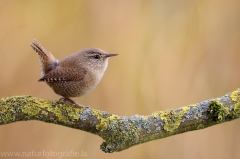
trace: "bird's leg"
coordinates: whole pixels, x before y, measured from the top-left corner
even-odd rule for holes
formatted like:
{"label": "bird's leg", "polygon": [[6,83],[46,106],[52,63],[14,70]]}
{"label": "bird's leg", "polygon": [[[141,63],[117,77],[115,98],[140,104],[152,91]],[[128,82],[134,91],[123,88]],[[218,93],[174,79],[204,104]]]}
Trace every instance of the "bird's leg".
{"label": "bird's leg", "polygon": [[61,98],[60,97],[59,101],[62,101],[70,103],[76,105],[77,107],[84,108],[84,106],[80,104],[69,98],[65,97]]}

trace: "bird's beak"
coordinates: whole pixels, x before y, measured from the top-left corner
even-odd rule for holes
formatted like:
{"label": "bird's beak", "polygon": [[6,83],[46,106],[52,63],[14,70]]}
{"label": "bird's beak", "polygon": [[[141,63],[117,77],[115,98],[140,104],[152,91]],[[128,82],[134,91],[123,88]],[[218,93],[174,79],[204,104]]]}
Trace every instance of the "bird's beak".
{"label": "bird's beak", "polygon": [[118,56],[117,55],[119,54],[107,54],[106,57]]}

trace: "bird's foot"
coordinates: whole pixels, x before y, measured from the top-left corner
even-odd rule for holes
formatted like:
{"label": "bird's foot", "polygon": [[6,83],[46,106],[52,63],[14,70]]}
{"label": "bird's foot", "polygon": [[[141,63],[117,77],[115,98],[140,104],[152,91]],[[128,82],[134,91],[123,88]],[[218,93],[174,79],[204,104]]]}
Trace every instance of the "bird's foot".
{"label": "bird's foot", "polygon": [[62,97],[64,98],[60,98],[59,101],[59,102],[64,101],[62,102],[67,102],[71,104],[73,104],[78,107],[83,108],[85,108],[83,107],[88,108],[90,107],[86,107],[78,103],[71,99],[66,97]]}

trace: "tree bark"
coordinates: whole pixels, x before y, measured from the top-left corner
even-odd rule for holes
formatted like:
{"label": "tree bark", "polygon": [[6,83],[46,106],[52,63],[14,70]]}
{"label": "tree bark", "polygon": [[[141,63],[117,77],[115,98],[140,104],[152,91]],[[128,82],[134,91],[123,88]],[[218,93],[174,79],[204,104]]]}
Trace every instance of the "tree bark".
{"label": "tree bark", "polygon": [[175,110],[169,109],[170,110],[157,111],[147,116],[139,115],[137,114],[133,116],[120,116],[108,113],[108,112],[97,110],[90,108],[81,108],[62,102],[45,100],[36,98],[29,96],[17,96],[2,98],[0,101],[0,124],[3,125],[18,121],[37,120],[55,124],[63,125],[69,127],[89,132],[102,137],[104,141],[101,146],[101,148],[104,152],[111,153],[115,151],[121,151],[135,145],[153,140],[155,140],[182,133],[189,131],[202,129],[210,126],[239,118],[240,112],[240,89],[238,89],[219,98],[211,99],[195,104],[185,106]]}

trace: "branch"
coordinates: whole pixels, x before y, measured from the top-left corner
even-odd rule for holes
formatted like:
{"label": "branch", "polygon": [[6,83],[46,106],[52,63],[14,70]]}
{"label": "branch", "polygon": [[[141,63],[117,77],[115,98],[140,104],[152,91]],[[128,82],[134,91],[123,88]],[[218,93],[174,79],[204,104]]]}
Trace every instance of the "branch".
{"label": "branch", "polygon": [[55,101],[50,101],[36,98],[29,96],[18,96],[2,98],[0,101],[0,125],[8,124],[13,122],[31,120],[37,120],[62,125],[89,132],[102,137],[104,141],[101,146],[102,151],[110,153],[116,151],[121,151],[135,145],[162,138],[194,130],[202,129],[210,126],[239,118],[240,114],[240,88],[235,91],[219,98],[211,99],[195,104],[190,105],[174,110],[157,111],[147,116],[140,115],[128,116],[120,116],[111,114],[104,111],[96,110],[89,108],[79,108],[66,103]]}

